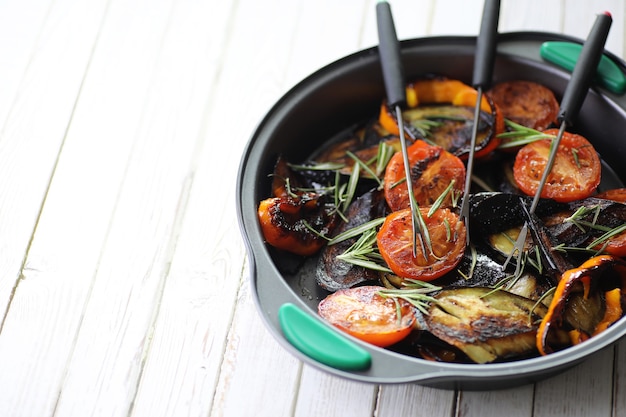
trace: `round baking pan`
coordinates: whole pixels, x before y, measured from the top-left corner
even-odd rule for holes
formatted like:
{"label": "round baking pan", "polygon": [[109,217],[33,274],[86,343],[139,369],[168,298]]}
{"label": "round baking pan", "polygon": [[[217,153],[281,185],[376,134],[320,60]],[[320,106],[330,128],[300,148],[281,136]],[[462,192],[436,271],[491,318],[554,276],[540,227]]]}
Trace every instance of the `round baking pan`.
{"label": "round baking pan", "polygon": [[[316,285],[313,269],[300,259],[278,251],[265,244],[257,216],[258,203],[270,195],[271,172],[279,154],[294,162],[303,161],[336,134],[377,113],[384,94],[384,88],[377,49],[372,47],[341,59],[308,76],[288,92],[270,109],[253,134],[242,156],[237,182],[237,204],[238,218],[249,256],[251,285],[260,315],[276,339],[295,356],[307,363],[335,375],[363,382],[380,383],[414,383],[448,389],[485,389],[504,388],[533,382],[561,372],[620,339],[626,332],[626,320],[622,319],[607,330],[583,343],[546,356],[494,364],[458,364],[427,361],[372,346],[334,330],[319,319],[316,306],[327,293]],[[590,139],[608,167],[603,181],[608,181],[610,187],[619,186],[626,177],[626,139],[626,97],[595,84],[590,90],[572,129]],[[539,51],[545,41],[561,41],[582,44],[580,40],[555,34],[538,32],[516,32],[499,35],[493,82],[522,79],[538,82],[550,88],[560,100],[571,73],[542,59]],[[433,37],[408,40],[401,43],[402,58],[407,80],[427,74],[437,74],[471,83],[476,37]],[[623,61],[606,52],[607,57],[624,73],[626,68]],[[285,326],[285,320],[295,319],[294,324]],[[334,360],[343,354],[349,361]]]}

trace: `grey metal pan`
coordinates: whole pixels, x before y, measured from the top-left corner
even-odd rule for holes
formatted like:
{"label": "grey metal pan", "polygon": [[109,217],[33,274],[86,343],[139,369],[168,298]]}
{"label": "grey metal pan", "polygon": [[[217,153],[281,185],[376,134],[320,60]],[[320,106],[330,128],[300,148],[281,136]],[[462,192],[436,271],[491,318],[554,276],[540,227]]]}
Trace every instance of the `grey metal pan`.
{"label": "grey metal pan", "polygon": [[[242,157],[237,182],[237,214],[249,257],[251,285],[260,315],[275,338],[291,353],[307,363],[335,375],[357,381],[375,383],[414,383],[441,388],[477,390],[503,388],[534,382],[567,369],[620,339],[626,332],[626,320],[622,319],[606,331],[581,344],[547,356],[496,364],[453,364],[432,362],[399,354],[368,345],[350,337],[344,337],[371,355],[371,364],[367,369],[355,370],[337,368],[305,355],[286,339],[279,322],[278,311],[286,303],[291,303],[315,319],[318,302],[327,294],[318,287],[309,268],[267,246],[264,242],[256,214],[258,202],[270,195],[270,175],[279,153],[292,161],[300,161],[313,153],[328,139],[366,117],[377,114],[384,91],[377,50],[373,48],[358,52],[332,63],[309,76],[284,95],[268,112],[251,137]],[[610,168],[606,177],[613,187],[626,180],[626,98],[595,85],[589,92],[573,129],[589,138]],[[515,79],[524,79],[542,83],[554,91],[559,100],[569,78],[569,72],[542,60],[539,54],[540,45],[546,41],[583,42],[577,39],[541,32],[518,32],[499,35],[493,82]],[[403,41],[401,47],[407,79],[429,73],[440,74],[470,83],[476,39],[472,37],[436,37]],[[606,54],[625,73],[625,63],[613,55]]]}

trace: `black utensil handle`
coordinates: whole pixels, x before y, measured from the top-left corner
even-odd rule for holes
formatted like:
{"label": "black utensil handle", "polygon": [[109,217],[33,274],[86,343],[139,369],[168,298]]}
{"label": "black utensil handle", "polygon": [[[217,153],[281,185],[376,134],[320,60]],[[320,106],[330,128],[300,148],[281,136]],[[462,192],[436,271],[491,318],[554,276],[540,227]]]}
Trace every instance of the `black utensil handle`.
{"label": "black utensil handle", "polygon": [[405,104],[406,100],[405,84],[400,52],[400,45],[397,38],[393,19],[389,3],[382,1],[376,4],[377,21],[379,42],[378,46],[387,98],[388,104],[392,106],[400,105],[401,106]]}
{"label": "black utensil handle", "polygon": [[477,40],[476,51],[474,61],[473,80],[472,85],[477,88],[480,87],[484,89],[488,88],[491,82],[495,57],[498,31],[498,27],[500,8],[500,0],[485,0],[480,30]]}
{"label": "black utensil handle", "polygon": [[576,117],[587,94],[588,90],[595,75],[600,60],[604,50],[604,46],[612,23],[612,16],[607,12],[598,15],[587,39],[585,42],[563,96],[558,117],[559,121],[571,125]]}

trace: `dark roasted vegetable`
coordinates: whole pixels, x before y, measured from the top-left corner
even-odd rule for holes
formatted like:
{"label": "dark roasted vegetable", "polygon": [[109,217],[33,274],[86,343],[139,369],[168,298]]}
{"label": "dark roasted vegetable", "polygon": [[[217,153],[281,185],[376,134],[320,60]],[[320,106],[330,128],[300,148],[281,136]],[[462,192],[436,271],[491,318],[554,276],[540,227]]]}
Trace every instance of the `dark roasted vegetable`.
{"label": "dark roasted vegetable", "polygon": [[[539,353],[544,355],[557,349],[549,343],[549,336],[562,328],[584,334],[589,337],[603,330],[620,317],[623,303],[622,298],[623,291],[626,287],[626,262],[618,258],[606,255],[590,258],[579,267],[569,270],[564,273],[556,289],[551,303],[538,329],[536,342]],[[611,308],[620,307],[620,314],[614,314],[610,311],[608,317],[605,313],[608,309],[605,302],[597,302],[598,293],[606,298],[608,293],[615,289],[619,290],[617,307],[615,302],[609,304]],[[571,300],[577,295],[575,302]]]}
{"label": "dark roasted vegetable", "polygon": [[476,287],[444,290],[435,296],[436,300],[425,315],[419,320],[420,326],[442,340],[459,349],[476,363],[488,363],[512,357],[528,355],[536,351],[535,342],[538,323],[547,311],[546,307],[526,298],[503,291],[495,291],[490,288]]}
{"label": "dark roasted vegetable", "polygon": [[[335,244],[326,246],[321,252],[316,270],[316,280],[321,287],[329,291],[334,291],[351,287],[357,284],[378,279],[378,272],[343,260],[336,257],[342,254],[355,243],[358,237],[354,237]],[[371,191],[358,198],[350,205],[346,215],[348,221],[341,224],[334,232],[334,236],[361,225],[371,220],[382,217],[386,214],[386,207],[384,197],[381,191]]]}

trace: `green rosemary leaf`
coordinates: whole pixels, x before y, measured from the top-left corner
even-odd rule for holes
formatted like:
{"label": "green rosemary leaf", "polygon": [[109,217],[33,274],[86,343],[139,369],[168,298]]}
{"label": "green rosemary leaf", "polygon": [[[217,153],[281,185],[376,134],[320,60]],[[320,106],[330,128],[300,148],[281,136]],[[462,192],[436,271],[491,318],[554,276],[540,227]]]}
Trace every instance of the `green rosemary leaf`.
{"label": "green rosemary leaf", "polygon": [[384,173],[390,159],[394,155],[395,151],[393,147],[382,141],[379,145],[377,154],[376,159],[376,177],[380,178]]}
{"label": "green rosemary leaf", "polygon": [[352,172],[350,176],[344,197],[343,206],[343,211],[346,211],[353,200],[357,185],[359,180],[360,172],[359,164],[354,164]]}
{"label": "green rosemary leaf", "polygon": [[438,197],[430,208],[427,214],[427,217],[431,217],[434,212],[441,207],[442,204],[444,200],[447,196],[452,190],[455,183],[455,179],[452,179],[449,184],[446,188]]}
{"label": "green rosemary leaf", "polygon": [[328,244],[331,245],[336,244],[343,241],[360,235],[370,229],[373,229],[380,225],[384,222],[385,218],[379,218],[369,221],[351,229],[347,230],[331,239]]}
{"label": "green rosemary leaf", "polygon": [[518,124],[508,119],[505,119],[505,125],[512,130],[499,134],[497,137],[501,139],[509,139],[498,146],[502,149],[521,146],[538,140],[547,139],[554,139],[556,135],[549,135],[542,132]]}
{"label": "green rosemary leaf", "polygon": [[601,244],[608,243],[608,240],[617,235],[625,231],[626,231],[626,223],[619,226],[608,231],[601,236],[590,243],[585,249],[591,249],[596,246]]}
{"label": "green rosemary leaf", "polygon": [[572,148],[571,150],[573,158],[577,167],[577,168],[581,168],[581,166],[578,155],[578,149]]}
{"label": "green rosemary leaf", "polygon": [[375,262],[369,261],[369,260],[356,257],[345,257],[341,255],[338,255],[337,258],[342,260],[367,269],[375,270],[383,272],[392,273],[390,269]]}
{"label": "green rosemary leaf", "polygon": [[350,151],[346,151],[346,155],[347,155],[355,161],[355,166],[358,166],[357,165],[361,167],[373,178],[381,185],[382,184],[382,180],[372,171],[370,167],[351,152]]}
{"label": "green rosemary leaf", "polygon": [[544,300],[555,292],[556,288],[557,287],[551,287],[551,288],[547,290],[544,294],[542,294],[530,310],[529,313],[529,320],[532,320],[532,315],[535,310],[543,301]]}
{"label": "green rosemary leaf", "polygon": [[307,221],[303,219],[302,221],[305,227],[309,230],[314,234],[319,237],[324,239],[328,241],[330,241],[330,238],[329,238],[325,235],[321,233],[312,227]]}

